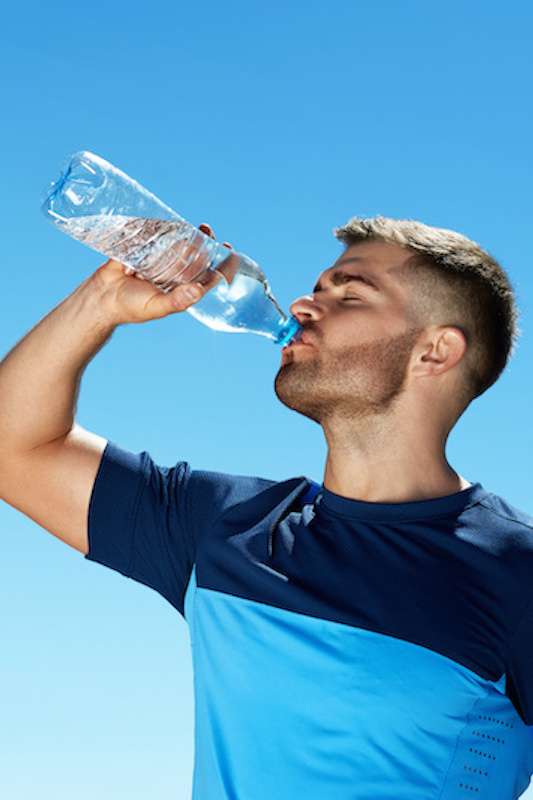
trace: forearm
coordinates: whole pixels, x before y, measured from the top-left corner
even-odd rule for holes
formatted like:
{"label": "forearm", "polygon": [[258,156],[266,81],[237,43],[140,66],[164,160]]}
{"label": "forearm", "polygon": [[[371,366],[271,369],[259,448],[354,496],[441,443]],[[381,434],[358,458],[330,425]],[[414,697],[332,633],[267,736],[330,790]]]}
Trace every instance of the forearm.
{"label": "forearm", "polygon": [[102,290],[91,274],[76,290],[57,306],[21,339],[0,363],[0,451],[5,453],[26,451],[67,434],[73,427],[78,393],[83,372],[91,359],[103,346],[113,333],[116,323],[106,311],[102,299]]}

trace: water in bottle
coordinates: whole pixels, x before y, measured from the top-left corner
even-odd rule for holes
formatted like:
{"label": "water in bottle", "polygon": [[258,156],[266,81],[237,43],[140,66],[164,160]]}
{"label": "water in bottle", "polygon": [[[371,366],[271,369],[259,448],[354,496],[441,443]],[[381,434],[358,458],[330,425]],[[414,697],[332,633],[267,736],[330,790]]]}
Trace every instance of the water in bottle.
{"label": "water in bottle", "polygon": [[130,267],[165,293],[181,283],[208,280],[215,270],[220,277],[218,283],[187,311],[201,322],[218,331],[257,333],[283,346],[300,335],[301,327],[295,318],[284,313],[272,293],[267,278],[256,262],[244,254],[229,249],[211,238],[181,217],[138,183],[102,158],[87,151],[74,154],[59,179],[48,188],[42,207],[43,212],[59,229],[97,251]]}

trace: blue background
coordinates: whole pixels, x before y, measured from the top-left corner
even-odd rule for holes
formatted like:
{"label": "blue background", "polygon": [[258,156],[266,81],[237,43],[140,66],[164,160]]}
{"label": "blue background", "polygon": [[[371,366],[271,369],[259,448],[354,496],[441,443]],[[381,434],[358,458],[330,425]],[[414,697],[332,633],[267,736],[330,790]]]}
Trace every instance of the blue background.
{"label": "blue background", "polygon": [[[531,7],[525,3],[445,2],[251,2],[153,3],[138,11],[132,3],[24,3],[4,9],[0,37],[2,189],[0,203],[2,238],[1,350],[3,354],[106,259],[55,230],[39,213],[41,194],[71,153],[87,148],[117,165],[194,223],[209,222],[220,240],[226,240],[261,263],[282,306],[310,290],[318,275],[343,252],[331,229],[356,214],[408,217],[461,231],[486,247],[508,270],[519,300],[522,334],[517,353],[498,383],[471,405],[450,436],[447,454],[454,469],[532,514],[530,461],[533,433],[530,418],[532,381],[531,158]],[[166,798],[189,798],[192,779],[193,735],[192,675],[187,625],[157,593],[90,562],[7,504],[1,503],[0,795],[13,799],[68,800]],[[81,425],[133,451],[148,450],[161,465],[187,459],[193,467],[280,479],[303,474],[321,482],[326,451],[320,427],[280,405],[272,387],[280,361],[279,348],[258,336],[215,333],[184,313],[145,324],[120,327],[84,373],[76,418]]]}

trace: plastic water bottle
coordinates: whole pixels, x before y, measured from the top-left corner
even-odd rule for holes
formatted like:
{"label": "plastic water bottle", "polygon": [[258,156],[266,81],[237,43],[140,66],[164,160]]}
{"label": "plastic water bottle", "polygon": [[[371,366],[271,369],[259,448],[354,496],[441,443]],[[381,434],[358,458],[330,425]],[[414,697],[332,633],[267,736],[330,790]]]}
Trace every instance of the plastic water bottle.
{"label": "plastic water bottle", "polygon": [[283,346],[301,334],[301,327],[295,318],[284,313],[272,293],[265,275],[255,261],[217,242],[184,219],[137,182],[101,157],[88,151],[80,151],[71,156],[59,178],[46,189],[41,208],[46,217],[59,229],[95,250],[128,266],[165,293],[184,282],[203,281],[215,269],[223,278],[187,311],[202,323],[215,330],[238,333],[246,332],[264,336]]}

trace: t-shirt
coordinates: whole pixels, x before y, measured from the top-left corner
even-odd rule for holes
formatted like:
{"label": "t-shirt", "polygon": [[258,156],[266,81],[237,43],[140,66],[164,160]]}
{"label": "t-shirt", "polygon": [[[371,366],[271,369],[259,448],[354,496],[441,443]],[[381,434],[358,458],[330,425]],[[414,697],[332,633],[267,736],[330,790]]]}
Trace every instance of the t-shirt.
{"label": "t-shirt", "polygon": [[455,800],[477,797],[487,800],[514,800],[526,790],[533,772],[533,519],[478,483],[446,497],[403,503],[380,503],[348,499],[303,476],[280,480],[196,470],[183,460],[170,467],[155,464],[148,452],[134,453],[108,442],[94,483],[89,510],[89,553],[85,556],[157,591],[187,622],[191,645],[195,699],[195,750],[192,800]]}

